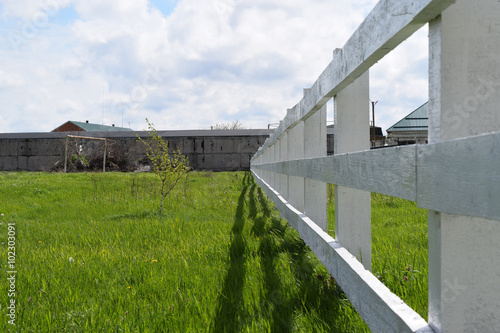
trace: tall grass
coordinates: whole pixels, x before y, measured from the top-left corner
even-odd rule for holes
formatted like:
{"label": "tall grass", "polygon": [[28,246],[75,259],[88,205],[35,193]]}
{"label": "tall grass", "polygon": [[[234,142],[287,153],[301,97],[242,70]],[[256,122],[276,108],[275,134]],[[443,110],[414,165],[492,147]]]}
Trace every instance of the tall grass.
{"label": "tall grass", "polygon": [[[7,247],[5,239],[8,222],[16,224],[16,326],[9,325],[6,316],[9,299],[6,284],[0,284],[0,331],[5,332],[364,332],[368,330],[336,284],[296,232],[283,221],[248,173],[192,173],[178,185],[166,200],[162,214],[158,213],[159,197],[154,189],[155,175],[114,173],[96,174],[0,173],[0,224],[1,235],[0,258],[3,280],[7,269]],[[393,273],[387,267],[386,280]]]}
{"label": "tall grass", "polygon": [[[426,320],[428,315],[428,241],[427,210],[418,208],[415,202],[384,195],[372,193],[371,198],[372,257],[372,273],[393,292],[401,298]],[[329,234],[335,238],[335,204],[334,185],[328,185],[328,220]]]}

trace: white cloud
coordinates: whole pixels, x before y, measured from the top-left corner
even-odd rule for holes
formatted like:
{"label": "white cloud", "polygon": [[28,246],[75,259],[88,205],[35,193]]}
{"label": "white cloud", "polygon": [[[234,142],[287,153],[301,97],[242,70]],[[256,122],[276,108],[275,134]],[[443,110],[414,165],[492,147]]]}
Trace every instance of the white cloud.
{"label": "white cloud", "polygon": [[[123,110],[124,125],[143,130],[146,116],[160,129],[208,128],[216,123],[240,119],[247,127],[262,128],[279,121],[302,97],[302,89],[311,85],[331,60],[333,50],[343,45],[375,4],[377,0],[359,0],[348,2],[337,0],[315,0],[307,2],[286,0],[265,1],[261,0],[180,0],[172,13],[166,17],[147,0],[49,0],[71,5],[78,17],[65,26],[47,23],[16,50],[7,42],[0,44],[0,51],[3,61],[0,65],[0,99],[9,101],[0,110],[0,115],[5,121],[0,124],[0,132],[49,131],[69,119],[121,124]],[[403,51],[396,51],[372,70],[372,92],[380,102],[377,107],[386,127],[411,110],[411,103],[426,97],[426,73],[422,73],[427,54],[422,42],[424,37],[409,40]],[[25,18],[43,10],[37,0],[2,0],[4,31],[19,33],[19,27],[11,26],[12,18]],[[408,102],[395,117],[396,107]]]}
{"label": "white cloud", "polygon": [[0,89],[4,89],[6,88],[19,86],[23,85],[25,81],[23,79],[19,74],[15,73],[5,73],[4,71],[0,70]]}
{"label": "white cloud", "polygon": [[384,131],[388,128],[428,100],[428,41],[427,43],[428,30],[426,26],[420,30],[394,50],[372,68],[370,75],[371,77],[371,94],[373,99],[378,101],[376,108],[376,122],[377,126],[383,125]]}
{"label": "white cloud", "polygon": [[59,10],[69,5],[70,0],[1,0],[0,3],[2,10],[1,18],[14,17],[23,18],[34,23],[42,23],[48,18],[55,16]]}

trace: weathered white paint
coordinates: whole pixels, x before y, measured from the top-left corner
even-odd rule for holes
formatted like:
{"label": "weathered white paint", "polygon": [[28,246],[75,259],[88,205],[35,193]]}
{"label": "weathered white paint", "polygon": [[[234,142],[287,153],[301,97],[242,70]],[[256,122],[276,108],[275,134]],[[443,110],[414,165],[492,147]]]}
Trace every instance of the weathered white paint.
{"label": "weathered white paint", "polygon": [[[252,166],[254,170],[268,170],[346,187],[389,195],[417,202],[419,207],[449,213],[500,220],[500,176],[498,172],[500,164],[500,133],[493,133],[478,136],[426,145],[403,146],[331,156],[320,158],[302,159],[277,163],[259,164],[255,162]],[[471,191],[475,186],[482,191]]]}
{"label": "weathered white paint", "polygon": [[[278,141],[273,144],[275,153],[274,162],[280,162],[280,150],[281,152],[280,146],[280,142]],[[281,185],[280,184],[281,177],[277,171],[274,171],[274,188],[279,189]]]}
{"label": "weathered white paint", "polygon": [[[294,127],[290,129],[288,136],[288,160],[293,160],[301,158],[304,158],[304,123],[305,122],[301,121]],[[304,192],[305,181],[303,177],[289,175],[289,202],[297,209],[303,213],[305,209],[305,190]]]}
{"label": "weathered white paint", "polygon": [[[398,146],[384,149],[365,151],[318,158],[312,158],[289,161],[281,163],[261,164],[254,162],[251,166],[256,170],[270,170],[281,173],[286,171],[289,175],[305,177],[319,182],[335,184],[346,187],[384,194],[409,200],[416,201],[416,146]],[[426,146],[420,146],[424,151]]]}
{"label": "weathered white paint", "polygon": [[[366,269],[371,270],[371,205],[370,192],[335,185],[335,232],[337,241],[360,260]],[[334,136],[335,154],[340,154],[370,149],[369,130],[369,73],[368,71],[339,93],[334,100],[335,108],[334,112],[335,124]]]}
{"label": "weathered white paint", "polygon": [[290,205],[285,199],[254,172],[255,179],[287,220],[300,234],[306,243],[318,257],[335,279],[359,313],[373,332],[387,332],[402,333],[409,332],[430,333],[434,332],[422,318],[384,285],[351,254],[334,239],[325,232],[310,219]]}
{"label": "weathered white paint", "polygon": [[[305,134],[304,140],[305,148],[304,157],[308,158],[317,157],[326,157],[327,153],[327,138],[326,127],[327,107],[325,104],[320,110],[305,120],[304,130]],[[327,183],[311,179],[305,179],[305,214],[319,226],[322,230],[327,231]]]}
{"label": "weathered white paint", "polygon": [[[500,167],[500,133],[484,135],[423,146],[419,146],[417,155],[418,191],[418,203],[419,207],[442,212],[500,220]],[[474,188],[480,190],[470,191]],[[452,198],[448,193],[453,193]]]}
{"label": "weathered white paint", "polygon": [[[284,133],[283,133],[279,140],[280,146],[280,161],[287,161],[288,159],[288,133],[286,132]],[[283,173],[279,175],[280,179],[280,192],[282,196],[286,199],[288,199],[288,175],[284,173]]]}
{"label": "weathered white paint", "polygon": [[[387,0],[379,3],[342,50],[336,50],[334,59],[299,103],[291,109],[276,131],[252,160],[252,172],[266,175],[264,180],[258,177],[258,181],[288,221],[297,230],[339,283],[357,309],[373,331],[382,332],[430,331],[430,325],[438,332],[500,332],[500,284],[496,283],[500,275],[500,248],[497,244],[500,237],[500,152],[500,111],[500,3],[496,0],[459,1],[440,15],[454,0],[433,1]],[[357,260],[313,223],[307,207],[308,193],[315,190],[307,186],[308,180],[333,183],[353,194],[350,188],[383,193],[417,201],[420,207],[429,209],[429,326],[409,312],[387,301]],[[354,82],[374,63],[420,26],[430,21],[430,72],[429,130],[431,145],[351,153],[364,148],[349,146],[343,151],[343,135],[339,139],[338,156],[313,158],[307,154],[313,136],[309,132],[307,120],[335,94],[339,110],[349,105],[342,106],[342,100],[354,100],[345,96],[359,89]],[[286,200],[288,193],[288,177],[305,177],[305,215]],[[283,150],[290,151],[288,134],[303,120],[305,133],[304,159],[292,153],[284,158]],[[340,192],[339,197],[349,198],[336,209],[352,208],[363,194],[348,195]],[[352,111],[343,125],[340,118],[335,122],[346,128],[363,112]],[[259,158],[273,145],[276,159],[272,160]],[[267,182],[273,173],[282,175],[274,178],[279,194]],[[340,244],[348,243],[342,237],[344,225],[340,222]],[[367,227],[359,227],[362,236]],[[415,319],[419,325],[407,324]]]}
{"label": "weathered white paint", "polygon": [[[268,163],[273,163],[276,161],[275,158],[276,155],[275,150],[276,145],[273,145],[269,147],[267,151],[268,156],[267,161],[268,159]],[[274,172],[270,171],[269,171],[268,175],[269,183],[274,185],[275,187],[275,181],[276,175]]]}
{"label": "weathered white paint", "polygon": [[[500,24],[500,2],[493,0],[472,1],[468,0],[458,0],[456,4],[443,12],[441,17],[430,24],[430,118],[429,131],[431,144],[488,132],[500,130]],[[500,221],[440,213],[429,211],[429,230],[440,230],[429,241],[429,300],[430,304],[429,323],[439,332],[500,332],[500,260],[500,248],[497,243],[500,238]],[[455,141],[441,146],[424,160],[434,164],[421,176],[438,183],[440,192],[447,190],[449,196],[462,197],[465,204],[461,210],[473,209],[481,211],[481,215],[489,215],[498,210],[498,204],[491,203],[491,198],[498,200],[498,184],[500,165],[484,165],[481,160],[476,160],[478,149],[498,157],[498,141],[492,140],[481,146],[482,138],[467,139],[468,145],[459,153],[462,159],[454,158],[456,165],[450,163],[449,156],[456,152],[449,152],[445,148],[455,149]],[[431,193],[422,193],[418,197],[425,197],[426,204],[434,206],[431,200],[439,200],[436,204],[440,209],[444,202]],[[438,178],[445,173],[452,174],[444,181]],[[483,181],[474,182],[478,178]],[[486,199],[485,205],[481,199]]]}
{"label": "weathered white paint", "polygon": [[300,112],[295,114],[295,117],[288,117],[286,123],[280,125],[266,143],[262,146],[262,151],[275,142],[288,128],[293,126],[299,120],[308,118],[328,102],[332,98],[365,72],[388,53],[428,22],[441,14],[442,10],[452,4],[456,0],[381,0],[348,41],[342,49],[337,49],[333,59],[296,107]]}

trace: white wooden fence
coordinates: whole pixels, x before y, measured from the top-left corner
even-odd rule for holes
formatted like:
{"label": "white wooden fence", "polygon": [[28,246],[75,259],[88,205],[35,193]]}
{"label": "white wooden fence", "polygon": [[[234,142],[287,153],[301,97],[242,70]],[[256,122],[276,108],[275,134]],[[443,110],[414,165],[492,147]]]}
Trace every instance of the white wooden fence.
{"label": "white wooden fence", "polygon": [[[286,116],[274,133],[252,159],[251,168],[258,182],[289,222],[295,228],[337,281],[373,332],[500,332],[500,63],[500,0],[381,0],[343,48],[335,50],[333,59],[311,88],[304,90],[304,97]],[[429,23],[429,144],[369,150],[369,68],[426,23]],[[416,201],[419,207],[428,209],[429,245],[429,323],[423,319],[371,274],[370,191]],[[326,157],[326,104],[333,97],[335,111],[335,155]],[[327,183],[336,184],[335,239],[326,234]]]}

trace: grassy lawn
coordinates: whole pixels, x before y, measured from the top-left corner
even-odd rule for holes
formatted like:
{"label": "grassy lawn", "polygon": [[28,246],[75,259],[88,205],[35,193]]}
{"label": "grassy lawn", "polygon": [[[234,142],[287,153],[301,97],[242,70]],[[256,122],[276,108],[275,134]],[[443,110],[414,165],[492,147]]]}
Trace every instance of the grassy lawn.
{"label": "grassy lawn", "polygon": [[[428,239],[427,210],[418,208],[415,202],[409,201],[380,194],[372,193],[371,198],[372,258],[372,271],[390,290],[401,298],[427,321],[428,311]],[[335,238],[335,201],[333,184],[328,186],[328,233]]]}
{"label": "grassy lawn", "polygon": [[408,201],[378,194],[372,194],[372,272],[394,293],[400,297],[426,320],[428,316],[428,235],[427,210],[418,208],[415,202]]}
{"label": "grassy lawn", "polygon": [[[0,173],[0,249],[1,277],[5,282],[10,270],[16,270],[15,297],[10,297],[9,284],[0,284],[0,332],[364,332],[369,331],[333,280],[293,229],[289,228],[266,198],[249,173],[190,173],[166,200],[163,214],[158,213],[159,197],[153,189],[156,182],[153,174],[98,173],[92,174]],[[411,296],[410,283],[417,285],[425,272],[420,261],[414,259],[404,246],[408,239],[408,225],[413,224],[411,207],[406,225],[400,226],[401,218],[386,219],[387,213],[381,212],[379,227],[374,227],[374,269],[386,283],[396,283],[400,291]],[[15,230],[15,261],[12,267],[8,267],[8,224]],[[12,298],[16,301],[15,326],[8,324],[8,306]],[[384,198],[380,203],[382,209],[392,209],[400,203],[386,203]],[[393,252],[399,259],[378,254],[388,250]],[[412,271],[406,271],[407,265],[411,265]],[[403,274],[408,275],[408,281],[403,280]]]}

